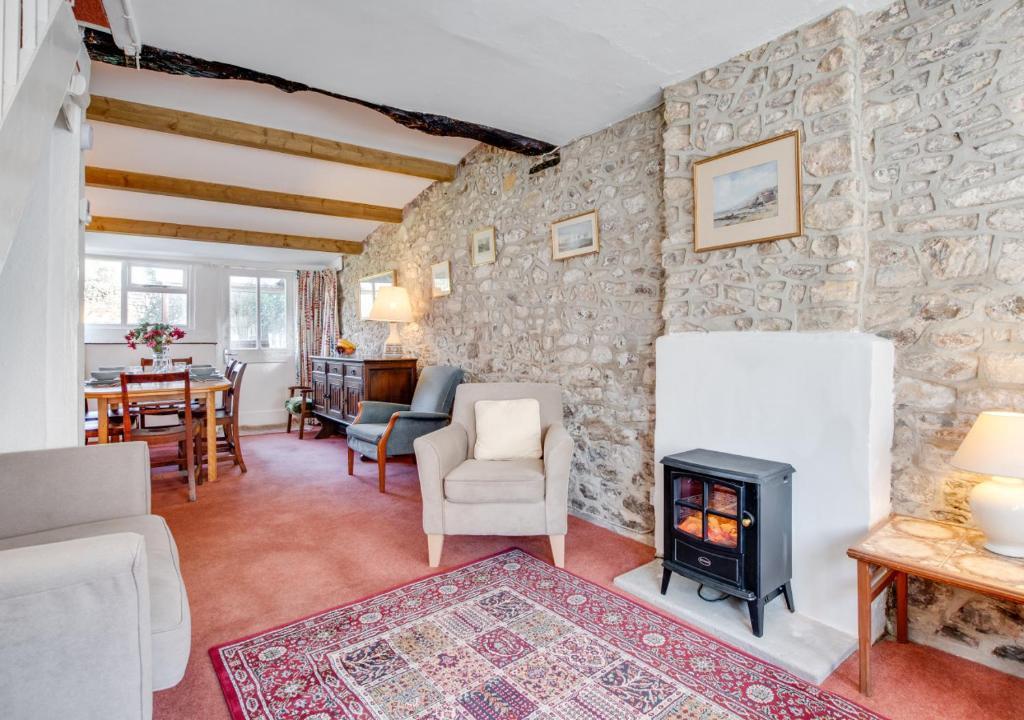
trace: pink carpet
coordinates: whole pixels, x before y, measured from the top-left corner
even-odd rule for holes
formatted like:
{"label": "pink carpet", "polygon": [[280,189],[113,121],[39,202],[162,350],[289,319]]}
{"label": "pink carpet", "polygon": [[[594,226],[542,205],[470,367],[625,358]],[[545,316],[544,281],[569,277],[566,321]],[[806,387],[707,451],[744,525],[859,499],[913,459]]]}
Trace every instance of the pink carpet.
{"label": "pink carpet", "polygon": [[[273,434],[242,439],[249,473],[223,466],[219,483],[199,487],[199,502],[188,504],[184,488],[171,480],[155,482],[154,510],[168,519],[178,544],[193,617],[192,657],[184,679],[177,687],[155,694],[155,717],[159,720],[178,719],[229,720],[230,715],[206,650],[212,646],[280,625],[428,576],[415,467],[406,463],[390,467],[387,495],[376,492],[376,467],[370,463],[356,463],[357,478],[345,475],[343,439],[298,441],[295,435]],[[873,651],[876,691],[870,699],[856,693],[856,657],[849,659],[823,686],[894,720],[941,718],[949,720],[1017,717],[1024,702],[1024,681],[928,648],[882,642]],[[611,589],[613,577],[652,559],[653,549],[571,517],[566,555],[567,569],[598,585]],[[443,571],[516,545],[541,558],[550,559],[546,538],[449,538],[444,547]]]}

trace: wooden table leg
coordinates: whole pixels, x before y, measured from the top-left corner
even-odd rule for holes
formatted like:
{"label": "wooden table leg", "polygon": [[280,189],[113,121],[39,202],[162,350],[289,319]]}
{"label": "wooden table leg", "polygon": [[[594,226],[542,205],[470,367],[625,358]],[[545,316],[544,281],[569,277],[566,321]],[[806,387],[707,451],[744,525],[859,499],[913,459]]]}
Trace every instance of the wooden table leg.
{"label": "wooden table leg", "polygon": [[103,444],[109,442],[108,433],[109,429],[108,416],[108,405],[107,398],[100,396],[97,399],[97,416],[98,424],[97,429],[98,435],[97,442]]}
{"label": "wooden table leg", "polygon": [[895,574],[896,606],[896,636],[897,642],[902,643],[908,642],[908,577],[906,573],[900,572]]}
{"label": "wooden table leg", "polygon": [[869,563],[858,560],[857,567],[858,624],[859,658],[859,688],[861,693],[867,696],[871,695],[870,674],[870,665],[869,667],[872,634],[871,611],[872,594],[871,575],[871,568]]}
{"label": "wooden table leg", "polygon": [[207,459],[207,475],[209,482],[214,483],[218,481],[217,452],[216,396],[216,391],[212,392],[207,392],[205,401],[206,405]]}

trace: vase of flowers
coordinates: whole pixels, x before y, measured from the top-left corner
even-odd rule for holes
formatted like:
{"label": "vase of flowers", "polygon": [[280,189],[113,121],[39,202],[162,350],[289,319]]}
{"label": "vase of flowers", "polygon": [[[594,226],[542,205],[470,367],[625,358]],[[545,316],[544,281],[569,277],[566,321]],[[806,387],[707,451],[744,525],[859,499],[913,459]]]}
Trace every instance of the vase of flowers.
{"label": "vase of flowers", "polygon": [[129,348],[134,350],[141,344],[149,348],[152,353],[153,364],[152,372],[169,372],[172,368],[172,361],[170,355],[170,346],[177,340],[184,338],[186,334],[181,328],[164,323],[153,323],[143,322],[126,334],[125,339]]}

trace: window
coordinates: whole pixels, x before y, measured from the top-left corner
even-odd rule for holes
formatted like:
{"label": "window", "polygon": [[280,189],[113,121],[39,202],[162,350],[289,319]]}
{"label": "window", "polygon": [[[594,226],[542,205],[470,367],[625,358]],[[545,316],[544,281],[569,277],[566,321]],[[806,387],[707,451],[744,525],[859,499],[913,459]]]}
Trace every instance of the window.
{"label": "window", "polygon": [[168,265],[103,258],[87,257],[85,261],[84,294],[84,322],[89,325],[133,326],[143,322],[160,322],[187,327],[189,323],[189,273],[185,266]]}
{"label": "window", "polygon": [[230,349],[243,349],[284,350],[288,349],[288,309],[287,286],[284,276],[238,275],[232,274],[229,281],[230,337]]}

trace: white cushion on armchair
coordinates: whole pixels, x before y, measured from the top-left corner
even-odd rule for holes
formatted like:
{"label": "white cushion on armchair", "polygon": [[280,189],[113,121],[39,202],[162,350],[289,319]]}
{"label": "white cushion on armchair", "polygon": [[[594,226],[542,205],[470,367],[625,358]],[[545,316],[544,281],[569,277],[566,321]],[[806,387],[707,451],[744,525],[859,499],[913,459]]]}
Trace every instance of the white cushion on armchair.
{"label": "white cushion on armchair", "polygon": [[535,397],[509,400],[485,400],[475,402],[476,440],[473,456],[478,460],[501,460],[538,459],[542,457],[540,407]]}

